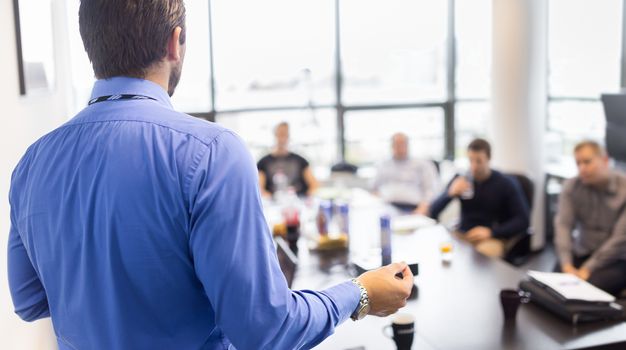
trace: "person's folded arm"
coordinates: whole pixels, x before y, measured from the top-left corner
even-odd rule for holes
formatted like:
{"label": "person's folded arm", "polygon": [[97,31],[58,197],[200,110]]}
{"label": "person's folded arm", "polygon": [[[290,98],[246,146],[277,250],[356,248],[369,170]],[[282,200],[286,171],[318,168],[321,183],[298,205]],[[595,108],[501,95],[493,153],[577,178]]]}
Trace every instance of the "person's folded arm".
{"label": "person's folded arm", "polygon": [[612,229],[610,237],[597,249],[592,254],[583,264],[581,267],[592,272],[596,269],[604,266],[608,262],[624,257],[626,248],[626,208],[623,208],[620,215]]}
{"label": "person's folded arm", "polygon": [[197,160],[189,186],[189,197],[191,221],[189,242],[196,272],[215,312],[217,325],[237,349],[288,349],[311,348],[333,333],[334,328],[349,317],[359,303],[359,290],[352,282],[346,282],[321,292],[307,291],[292,292],[288,287],[278,264],[275,248],[263,214],[256,181],[255,170],[249,154],[240,140],[229,132],[223,132]]}
{"label": "person's folded arm", "polygon": [[267,178],[265,173],[262,169],[258,171],[258,176],[259,188],[261,195],[265,197],[270,197],[273,195],[268,191],[266,189]]}
{"label": "person's folded arm", "polygon": [[303,177],[308,187],[307,195],[311,196],[315,194],[315,193],[319,187],[319,183],[315,177],[312,170],[310,166],[306,166],[304,170],[303,171]]}
{"label": "person's folded arm", "polygon": [[43,286],[28,256],[26,249],[18,232],[15,223],[12,222],[9,234],[8,247],[8,275],[10,291],[14,307],[15,313],[22,319],[29,322],[50,316],[47,297]]}

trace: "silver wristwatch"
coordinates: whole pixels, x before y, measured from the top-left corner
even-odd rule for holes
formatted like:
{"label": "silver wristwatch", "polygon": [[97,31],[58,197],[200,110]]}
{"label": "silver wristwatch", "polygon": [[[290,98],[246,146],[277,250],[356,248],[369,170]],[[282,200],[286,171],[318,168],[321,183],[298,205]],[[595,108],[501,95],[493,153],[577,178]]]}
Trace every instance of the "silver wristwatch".
{"label": "silver wristwatch", "polygon": [[355,311],[351,314],[351,319],[355,321],[363,319],[370,311],[370,304],[369,299],[366,288],[356,279],[350,280],[359,288],[360,294],[360,298],[359,303]]}

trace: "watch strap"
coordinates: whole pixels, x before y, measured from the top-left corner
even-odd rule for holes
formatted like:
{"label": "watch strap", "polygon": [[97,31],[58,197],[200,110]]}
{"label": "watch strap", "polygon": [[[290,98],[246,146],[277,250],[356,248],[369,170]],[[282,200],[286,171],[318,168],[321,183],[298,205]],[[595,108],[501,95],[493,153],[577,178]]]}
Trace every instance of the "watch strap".
{"label": "watch strap", "polygon": [[362,319],[366,315],[362,315],[361,312],[364,308],[369,307],[369,299],[366,288],[355,278],[351,280],[359,289],[360,295],[359,303],[357,307],[350,317],[354,321]]}

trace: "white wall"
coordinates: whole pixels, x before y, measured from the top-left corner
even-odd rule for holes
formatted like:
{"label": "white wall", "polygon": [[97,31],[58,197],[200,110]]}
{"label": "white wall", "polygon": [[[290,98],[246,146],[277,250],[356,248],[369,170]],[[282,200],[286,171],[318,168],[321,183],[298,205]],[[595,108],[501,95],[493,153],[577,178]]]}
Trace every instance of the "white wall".
{"label": "white wall", "polygon": [[1,79],[0,90],[0,228],[1,235],[0,242],[0,349],[57,349],[50,318],[31,323],[22,322],[14,313],[7,282],[6,254],[9,225],[9,215],[8,194],[11,172],[23,153],[30,144],[68,119],[66,114],[69,82],[67,67],[63,67],[62,62],[68,62],[67,37],[65,30],[65,11],[63,1],[53,0],[53,13],[54,41],[56,65],[56,87],[54,91],[33,96],[21,97],[19,93],[15,33],[12,1],[0,1],[0,75]]}

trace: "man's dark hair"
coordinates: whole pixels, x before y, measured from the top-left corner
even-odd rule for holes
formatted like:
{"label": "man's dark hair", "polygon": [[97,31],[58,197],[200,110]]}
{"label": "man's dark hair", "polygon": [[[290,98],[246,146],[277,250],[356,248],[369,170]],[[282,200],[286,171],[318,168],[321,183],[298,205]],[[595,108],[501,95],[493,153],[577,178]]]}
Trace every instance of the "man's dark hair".
{"label": "man's dark hair", "polygon": [[478,138],[472,141],[468,146],[468,150],[470,151],[479,152],[485,152],[489,160],[491,157],[491,147],[488,141],[485,140],[480,138]]}
{"label": "man's dark hair", "polygon": [[183,0],[81,0],[79,12],[79,27],[85,49],[92,64],[96,78],[103,79],[119,76],[126,76],[140,78],[144,78],[149,67],[163,58],[167,55],[167,44],[172,33],[176,27],[181,27],[180,44],[185,44],[185,8]]}

